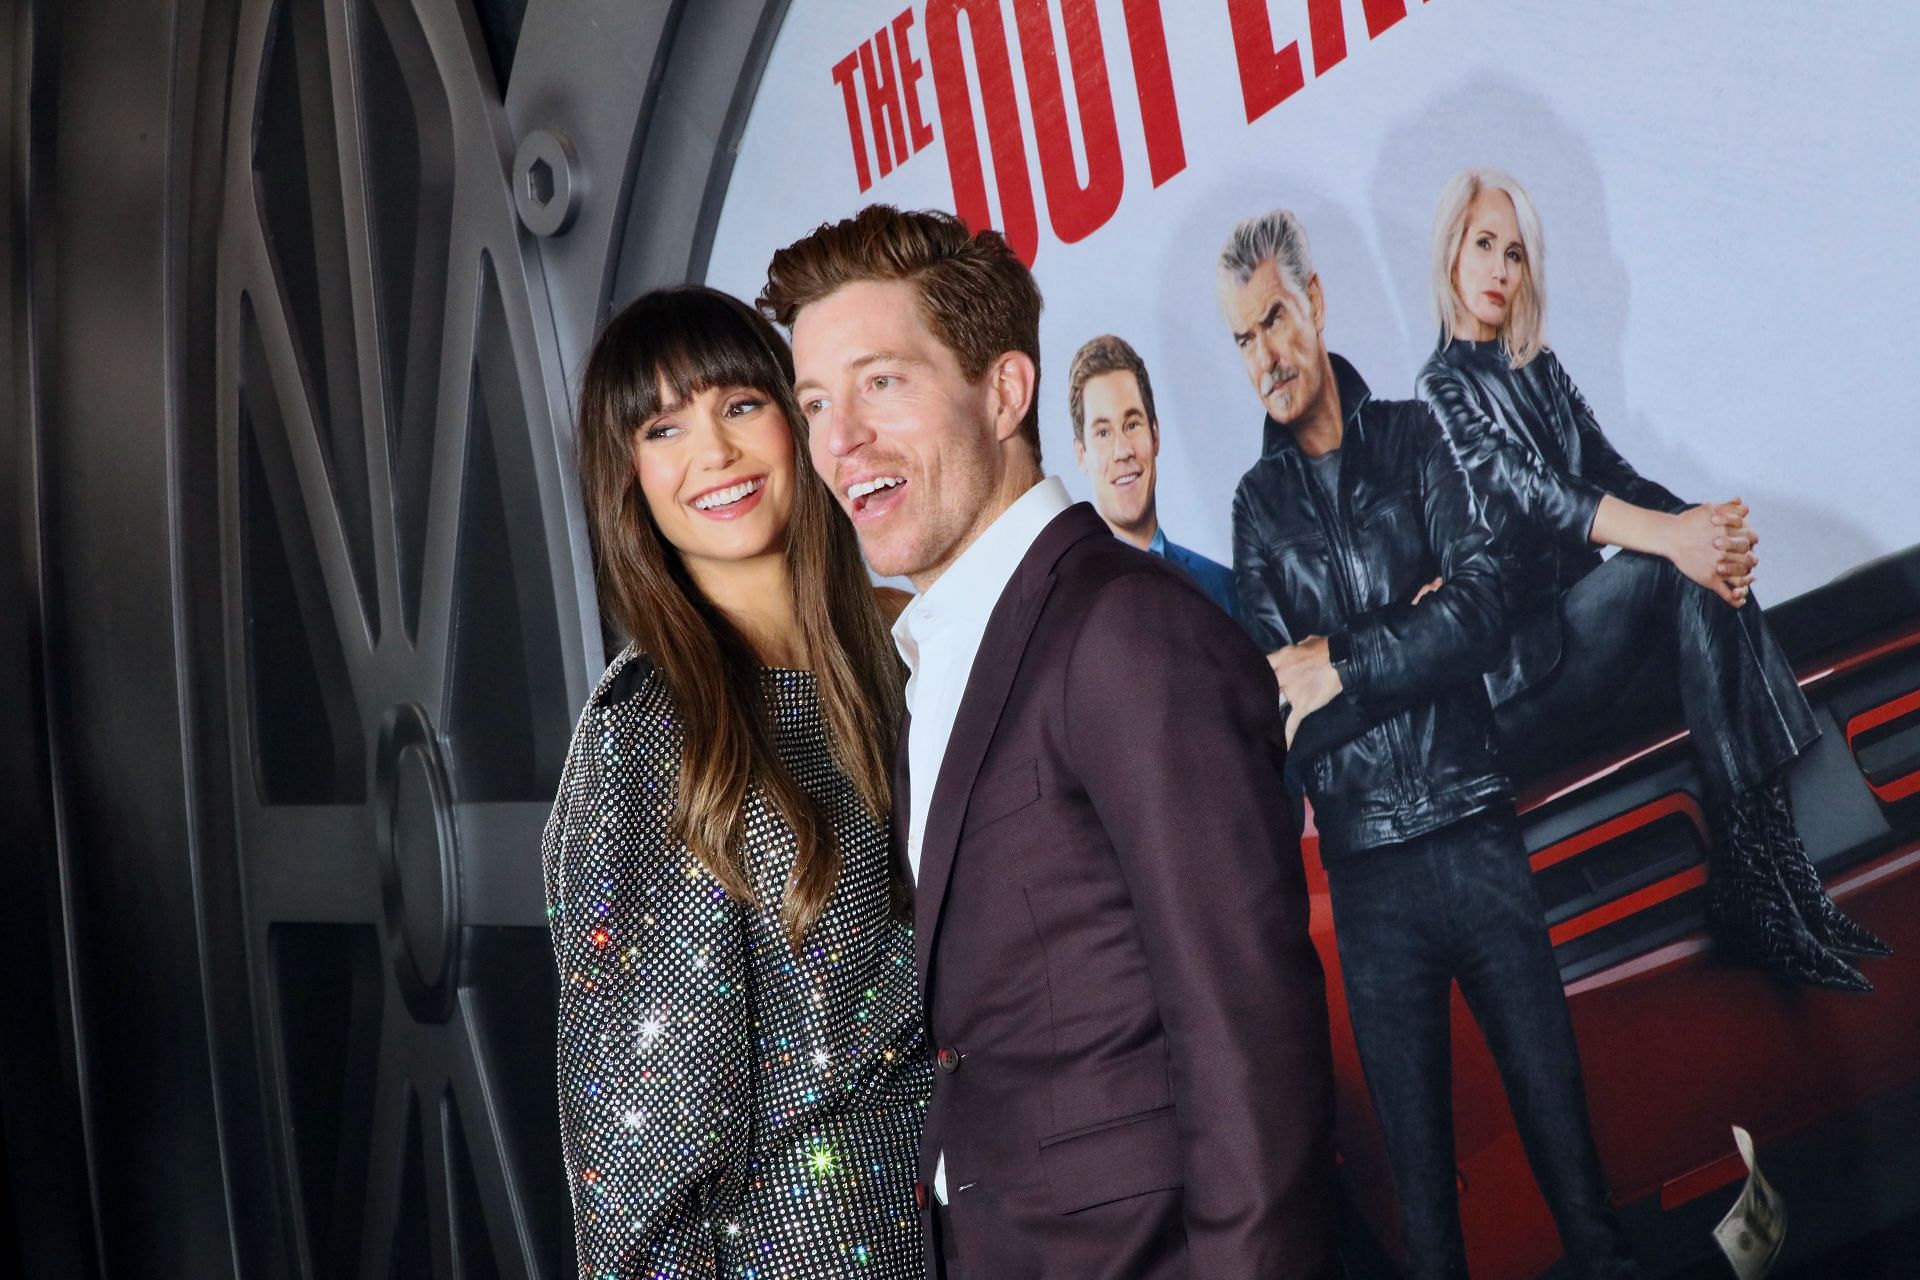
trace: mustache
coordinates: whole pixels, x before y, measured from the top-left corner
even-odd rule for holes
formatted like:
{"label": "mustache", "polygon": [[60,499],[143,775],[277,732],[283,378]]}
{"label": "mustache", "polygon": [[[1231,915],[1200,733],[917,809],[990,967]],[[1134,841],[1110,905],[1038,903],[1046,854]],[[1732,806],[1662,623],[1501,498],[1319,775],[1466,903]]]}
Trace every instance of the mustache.
{"label": "mustache", "polygon": [[1282,386],[1298,377],[1299,369],[1290,367],[1276,368],[1262,379],[1260,395],[1264,398]]}

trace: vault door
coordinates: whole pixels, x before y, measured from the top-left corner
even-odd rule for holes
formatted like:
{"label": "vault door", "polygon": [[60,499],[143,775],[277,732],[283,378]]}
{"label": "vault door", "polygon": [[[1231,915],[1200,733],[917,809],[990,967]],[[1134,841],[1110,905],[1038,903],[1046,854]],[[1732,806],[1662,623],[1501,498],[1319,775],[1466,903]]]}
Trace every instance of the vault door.
{"label": "vault door", "polygon": [[445,0],[278,0],[242,6],[233,73],[218,269],[218,462],[223,681],[254,1025],[244,1055],[259,1064],[281,1249],[294,1275],[549,1277],[571,1272],[571,1243],[558,1149],[552,1059],[554,988],[536,854],[572,719],[601,654],[571,478],[559,368],[534,323],[542,276],[507,186],[514,152],[485,32],[467,5]]}

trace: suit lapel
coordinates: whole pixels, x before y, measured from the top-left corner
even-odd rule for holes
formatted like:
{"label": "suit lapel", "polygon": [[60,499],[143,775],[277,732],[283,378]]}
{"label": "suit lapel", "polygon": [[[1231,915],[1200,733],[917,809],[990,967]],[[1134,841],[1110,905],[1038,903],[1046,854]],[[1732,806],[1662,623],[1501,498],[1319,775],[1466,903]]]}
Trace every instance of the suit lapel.
{"label": "suit lapel", "polygon": [[903,904],[910,907],[915,898],[913,869],[907,855],[907,836],[911,815],[911,789],[909,739],[912,723],[911,713],[904,713],[898,735],[893,772],[892,795],[888,842],[890,865],[889,898],[897,907]]}
{"label": "suit lapel", "polygon": [[930,802],[915,894],[915,945],[924,991],[931,996],[930,959],[961,830],[975,781],[1000,720],[1032,631],[1053,587],[1053,567],[1069,547],[1087,536],[1109,536],[1105,525],[1086,503],[1071,507],[1049,523],[1031,547],[996,604],[977,651],[945,751]]}

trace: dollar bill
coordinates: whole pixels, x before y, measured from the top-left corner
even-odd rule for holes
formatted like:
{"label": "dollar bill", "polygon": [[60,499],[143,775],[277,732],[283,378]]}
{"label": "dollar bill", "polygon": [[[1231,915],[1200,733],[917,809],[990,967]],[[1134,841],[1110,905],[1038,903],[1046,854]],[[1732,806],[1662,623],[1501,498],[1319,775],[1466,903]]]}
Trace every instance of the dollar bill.
{"label": "dollar bill", "polygon": [[1733,1126],[1732,1131],[1739,1151],[1749,1171],[1740,1195],[1714,1230],[1715,1239],[1740,1280],[1762,1280],[1772,1269],[1783,1245],[1787,1221],[1784,1202],[1761,1173],[1750,1134],[1740,1126]]}

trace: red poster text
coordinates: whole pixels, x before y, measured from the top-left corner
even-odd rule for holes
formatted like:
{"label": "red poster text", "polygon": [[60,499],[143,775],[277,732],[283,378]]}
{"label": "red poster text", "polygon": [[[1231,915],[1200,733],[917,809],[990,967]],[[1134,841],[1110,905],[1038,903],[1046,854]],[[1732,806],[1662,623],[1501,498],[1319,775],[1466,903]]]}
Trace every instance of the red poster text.
{"label": "red poster text", "polygon": [[[1023,260],[1031,265],[1041,243],[1039,216],[1029,155],[1037,162],[1049,228],[1058,241],[1071,244],[1099,230],[1117,211],[1126,183],[1120,140],[1125,113],[1115,103],[1109,72],[1110,33],[1123,40],[1131,65],[1150,184],[1157,188],[1182,171],[1187,163],[1160,0],[1122,0],[1122,32],[1104,32],[1094,0],[926,0],[919,13],[926,65],[914,50],[915,11],[906,9],[831,68],[842,95],[859,191],[863,193],[929,144],[935,135],[919,88],[923,76],[930,77],[953,190],[953,210],[973,227],[996,226]],[[1304,88],[1308,79],[1299,40],[1276,49],[1267,0],[1223,0],[1248,122],[1252,123]],[[1314,78],[1324,75],[1349,55],[1342,0],[1297,0],[1305,7]],[[1361,0],[1369,40],[1406,18],[1406,0]],[[1086,178],[1076,168],[1073,132],[1077,122]],[[1015,76],[1024,84],[1031,119],[1022,118]],[[976,126],[976,84],[984,136]],[[1063,79],[1059,54],[1063,46],[1069,75]]]}

